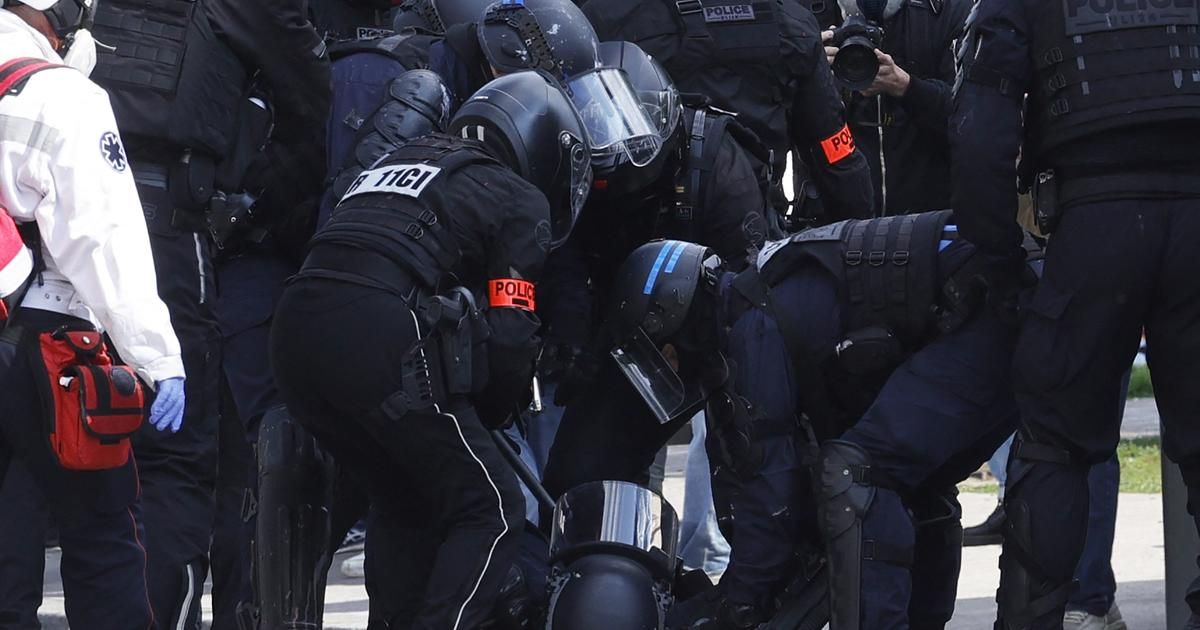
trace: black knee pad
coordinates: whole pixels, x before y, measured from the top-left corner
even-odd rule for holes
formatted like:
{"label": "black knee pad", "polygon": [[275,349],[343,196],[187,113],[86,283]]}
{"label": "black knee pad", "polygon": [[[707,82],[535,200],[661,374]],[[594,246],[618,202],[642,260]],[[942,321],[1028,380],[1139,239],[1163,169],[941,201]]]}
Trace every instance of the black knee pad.
{"label": "black knee pad", "polygon": [[821,533],[826,545],[826,554],[829,565],[832,626],[844,630],[856,630],[860,628],[862,609],[862,571],[863,549],[862,523],[876,495],[876,488],[871,482],[871,458],[865,450],[850,442],[833,440],[823,444],[820,450],[820,474],[818,494],[818,515]]}

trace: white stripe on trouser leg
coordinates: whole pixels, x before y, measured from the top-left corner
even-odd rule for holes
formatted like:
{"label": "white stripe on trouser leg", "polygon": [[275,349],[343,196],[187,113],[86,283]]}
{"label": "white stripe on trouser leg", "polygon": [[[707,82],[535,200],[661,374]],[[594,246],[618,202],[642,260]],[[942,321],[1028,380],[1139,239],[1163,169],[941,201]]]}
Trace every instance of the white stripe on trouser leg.
{"label": "white stripe on trouser leg", "polygon": [[194,596],[195,588],[195,582],[193,569],[190,563],[186,565],[187,579],[187,591],[181,606],[176,626],[176,630],[184,630],[186,622],[190,616],[190,610]]}
{"label": "white stripe on trouser leg", "polygon": [[202,245],[199,233],[193,233],[194,238],[196,255],[198,267],[199,289],[199,303],[206,303],[207,299],[206,283],[207,275],[205,267],[205,260],[203,254]]}
{"label": "white stripe on trouser leg", "polygon": [[[501,539],[510,531],[504,512],[504,507],[501,493],[488,471],[486,466],[479,458],[466,440],[457,417],[453,414],[442,412],[439,406],[435,404],[434,409],[438,414],[449,418],[453,421],[457,432],[463,445],[469,454],[479,466],[484,476],[496,495],[499,516],[503,529],[493,541],[478,578],[470,593],[461,605],[451,630],[458,630],[466,608],[475,596],[489,568],[496,548]],[[410,310],[418,339],[422,338],[418,319],[414,312]],[[424,348],[422,347],[420,352],[423,360],[425,357]]]}

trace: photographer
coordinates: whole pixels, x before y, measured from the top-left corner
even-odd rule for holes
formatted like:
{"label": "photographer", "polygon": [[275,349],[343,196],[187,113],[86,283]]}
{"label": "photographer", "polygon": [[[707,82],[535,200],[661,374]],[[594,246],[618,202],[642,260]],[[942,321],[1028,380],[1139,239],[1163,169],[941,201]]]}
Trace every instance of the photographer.
{"label": "photographer", "polygon": [[854,140],[870,164],[875,191],[875,215],[880,216],[949,208],[950,186],[949,150],[947,128],[955,70],[953,44],[961,34],[970,3],[966,0],[888,0],[887,4],[863,0],[840,0],[843,23],[822,33],[826,54],[842,87]]}

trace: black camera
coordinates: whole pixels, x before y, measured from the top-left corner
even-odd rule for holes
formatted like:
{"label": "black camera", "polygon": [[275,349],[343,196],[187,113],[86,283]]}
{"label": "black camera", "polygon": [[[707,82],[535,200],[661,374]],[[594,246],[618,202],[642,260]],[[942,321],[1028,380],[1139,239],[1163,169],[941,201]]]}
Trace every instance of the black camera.
{"label": "black camera", "polygon": [[842,26],[834,30],[832,45],[839,48],[832,65],[833,73],[847,89],[857,91],[864,90],[872,84],[879,70],[879,61],[874,51],[882,44],[884,33],[883,28],[859,14],[847,16]]}

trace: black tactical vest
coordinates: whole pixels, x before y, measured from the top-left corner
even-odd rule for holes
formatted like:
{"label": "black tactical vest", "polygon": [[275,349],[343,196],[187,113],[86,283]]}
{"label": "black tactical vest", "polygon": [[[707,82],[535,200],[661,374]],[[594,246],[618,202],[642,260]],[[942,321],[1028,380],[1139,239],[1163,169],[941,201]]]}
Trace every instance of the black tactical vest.
{"label": "black tactical vest", "polygon": [[663,64],[681,92],[707,95],[717,107],[739,113],[746,124],[775,151],[776,167],[780,166],[789,146],[787,116],[794,88],[780,62],[782,31],[797,31],[776,0],[679,0],[593,0],[584,5],[584,10],[602,40],[627,40],[637,44]]}
{"label": "black tactical vest", "polygon": [[1054,149],[1079,138],[1103,132],[1138,125],[1200,120],[1200,1],[1196,0],[1062,0],[1037,3],[1040,11],[1033,18],[1032,54],[1034,65],[1034,84],[1029,87],[1029,137],[1039,160]]}
{"label": "black tactical vest", "polygon": [[118,125],[123,135],[134,136],[204,153],[218,159],[230,151],[237,129],[237,115],[247,87],[246,71],[232,51],[215,36],[201,0],[105,0],[97,3],[94,31],[96,39],[105,45],[98,47],[98,63],[91,77],[109,93]]}
{"label": "black tactical vest", "polygon": [[938,245],[951,212],[947,210],[866,220],[849,220],[800,232],[785,240],[769,242],[762,250],[757,262],[760,277],[769,287],[778,284],[800,264],[816,262],[840,280],[845,308],[845,330],[849,332],[876,327],[889,329],[907,350],[914,350],[927,341],[934,330],[936,301],[941,291],[937,263]]}
{"label": "black tactical vest", "polygon": [[[323,246],[332,245],[372,252],[385,258],[404,269],[425,288],[435,293],[446,287],[439,286],[446,275],[455,271],[462,256],[461,247],[445,224],[443,213],[454,209],[447,197],[447,183],[454,172],[473,164],[500,164],[479,146],[450,136],[434,134],[411,141],[393,152],[380,163],[360,174],[342,198],[330,221],[310,242],[314,253]],[[333,277],[328,273],[306,264],[298,277]],[[360,283],[375,287],[378,280],[374,278],[359,278]]]}

